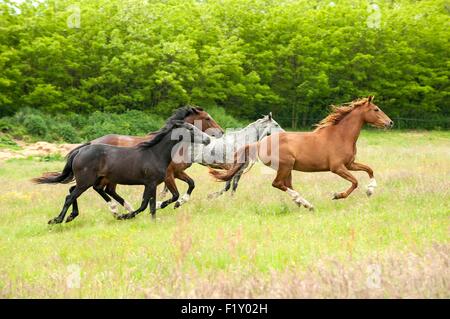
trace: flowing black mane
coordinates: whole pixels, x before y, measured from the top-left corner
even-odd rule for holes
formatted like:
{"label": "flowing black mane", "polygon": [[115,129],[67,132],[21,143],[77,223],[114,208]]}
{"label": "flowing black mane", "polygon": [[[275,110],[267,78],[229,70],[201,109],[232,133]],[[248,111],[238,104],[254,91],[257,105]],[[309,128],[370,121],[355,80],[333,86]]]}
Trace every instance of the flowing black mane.
{"label": "flowing black mane", "polygon": [[199,111],[203,111],[204,110],[200,108],[195,106],[190,105],[186,105],[186,106],[176,109],[171,116],[167,119],[166,123],[168,123],[175,120],[183,120],[188,116],[193,114]]}
{"label": "flowing black mane", "polygon": [[[183,120],[188,116],[194,114],[194,113],[199,111],[203,111],[203,109],[199,107],[195,106],[187,105],[186,106],[176,109],[173,113],[166,121],[165,126],[169,125],[171,122],[179,120]],[[159,130],[155,132],[150,132],[147,134],[158,134],[160,131],[164,129],[164,127]]]}
{"label": "flowing black mane", "polygon": [[160,142],[166,134],[170,132],[178,121],[184,121],[186,117],[193,114],[197,112],[203,111],[203,109],[199,107],[195,106],[187,105],[188,106],[181,107],[175,110],[172,115],[168,118],[164,127],[155,132],[150,134],[154,134],[154,138],[152,140],[140,143],[138,146],[140,148],[148,148],[153,146]]}
{"label": "flowing black mane", "polygon": [[180,120],[172,119],[174,120],[167,121],[164,127],[163,127],[154,133],[155,134],[153,138],[149,141],[144,142],[137,144],[138,148],[140,148],[144,149],[149,148],[155,145],[161,141],[169,132],[171,132],[175,125],[178,124]]}

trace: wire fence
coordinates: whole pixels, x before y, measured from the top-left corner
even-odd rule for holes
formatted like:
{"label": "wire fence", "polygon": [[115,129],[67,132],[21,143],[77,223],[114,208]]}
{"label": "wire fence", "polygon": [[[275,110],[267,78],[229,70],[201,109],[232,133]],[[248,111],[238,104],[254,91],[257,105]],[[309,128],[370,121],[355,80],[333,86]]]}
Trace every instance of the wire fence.
{"label": "wire fence", "polygon": [[[391,117],[395,124],[394,128],[399,129],[435,129],[450,130],[450,117],[446,117],[435,119],[416,118],[400,117]],[[278,121],[282,121],[292,128],[311,128],[315,124],[319,123],[324,117],[304,118],[300,116],[296,118],[290,117],[274,117]],[[292,123],[297,123],[296,127],[293,127]]]}

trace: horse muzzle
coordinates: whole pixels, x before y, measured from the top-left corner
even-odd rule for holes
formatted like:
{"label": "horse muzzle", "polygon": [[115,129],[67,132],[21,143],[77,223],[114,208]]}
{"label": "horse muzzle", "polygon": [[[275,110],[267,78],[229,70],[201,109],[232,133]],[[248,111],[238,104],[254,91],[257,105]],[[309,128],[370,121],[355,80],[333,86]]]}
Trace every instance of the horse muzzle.
{"label": "horse muzzle", "polygon": [[385,121],[384,126],[386,128],[392,128],[394,126],[394,122],[391,120],[390,120],[386,122]]}

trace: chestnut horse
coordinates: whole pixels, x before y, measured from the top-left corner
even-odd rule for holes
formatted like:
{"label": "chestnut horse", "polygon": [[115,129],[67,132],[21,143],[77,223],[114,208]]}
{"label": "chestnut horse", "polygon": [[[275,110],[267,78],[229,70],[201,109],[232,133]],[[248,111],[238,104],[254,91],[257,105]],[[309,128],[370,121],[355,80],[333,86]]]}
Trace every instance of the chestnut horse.
{"label": "chestnut horse", "polygon": [[[357,188],[359,182],[349,171],[364,171],[369,175],[370,181],[367,190],[367,195],[371,196],[377,186],[372,169],[366,165],[355,162],[356,150],[356,143],[363,125],[366,123],[379,128],[389,128],[393,126],[393,121],[377,106],[373,102],[373,95],[338,107],[334,106],[331,114],[321,121],[313,132],[283,132],[271,135],[256,143],[246,145],[237,151],[234,156],[235,165],[226,171],[209,170],[212,176],[221,181],[228,181],[235,175],[242,172],[250,162],[259,158],[264,164],[277,170],[277,174],[272,186],[288,193],[296,204],[313,210],[313,206],[297,192],[292,187],[292,170],[307,172],[313,172],[330,171],[351,182],[350,188],[343,192],[335,193],[332,199],[342,199],[348,197],[353,190]],[[273,147],[278,147],[278,157],[270,155],[274,152]]]}
{"label": "chestnut horse", "polygon": [[[195,125],[204,132],[215,130],[223,133],[224,131],[208,113],[201,108],[196,106],[188,106],[179,108],[167,119],[166,124],[174,121],[181,120],[187,123]],[[95,144],[104,144],[123,147],[133,147],[143,142],[151,141],[159,131],[157,132],[152,132],[145,136],[131,136],[111,134],[98,138],[82,145],[72,150],[66,157],[69,157],[82,148],[88,145]],[[169,172],[167,181],[165,181],[174,197],[177,197],[178,191],[174,179],[175,178],[185,181],[191,187],[193,181],[183,170],[175,169],[173,167],[174,163],[170,163],[167,170]],[[134,211],[133,207],[120,196],[116,193],[116,184],[110,183],[104,186],[104,191],[130,212]],[[107,203],[113,215],[117,215],[117,203],[109,199]]]}

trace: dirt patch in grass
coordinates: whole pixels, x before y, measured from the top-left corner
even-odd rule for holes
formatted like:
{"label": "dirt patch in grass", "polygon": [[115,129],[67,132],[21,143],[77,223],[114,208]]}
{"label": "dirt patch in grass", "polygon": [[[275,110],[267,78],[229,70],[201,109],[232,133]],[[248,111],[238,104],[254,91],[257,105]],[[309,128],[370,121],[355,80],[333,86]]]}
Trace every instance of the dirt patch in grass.
{"label": "dirt patch in grass", "polygon": [[57,154],[64,156],[74,148],[81,144],[55,144],[41,141],[39,142],[29,144],[21,141],[16,141],[17,145],[18,145],[17,149],[11,148],[0,148],[0,162],[10,159],[24,158],[31,157],[39,157]]}

